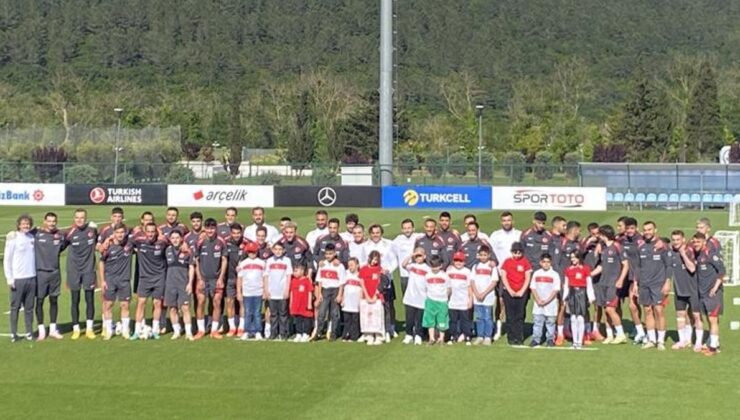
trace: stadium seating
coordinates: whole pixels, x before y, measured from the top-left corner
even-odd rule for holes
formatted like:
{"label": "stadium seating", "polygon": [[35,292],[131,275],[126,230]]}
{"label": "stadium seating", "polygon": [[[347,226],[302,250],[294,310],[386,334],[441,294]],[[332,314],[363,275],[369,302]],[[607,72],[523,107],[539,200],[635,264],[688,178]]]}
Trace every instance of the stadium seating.
{"label": "stadium seating", "polygon": [[626,206],[633,205],[637,205],[641,208],[647,206],[680,206],[684,205],[700,206],[702,209],[705,205],[718,206],[724,206],[736,200],[740,200],[740,194],[725,193],[719,192],[682,192],[660,191],[642,191],[636,192],[608,191],[606,195],[607,203],[612,204],[621,204]]}

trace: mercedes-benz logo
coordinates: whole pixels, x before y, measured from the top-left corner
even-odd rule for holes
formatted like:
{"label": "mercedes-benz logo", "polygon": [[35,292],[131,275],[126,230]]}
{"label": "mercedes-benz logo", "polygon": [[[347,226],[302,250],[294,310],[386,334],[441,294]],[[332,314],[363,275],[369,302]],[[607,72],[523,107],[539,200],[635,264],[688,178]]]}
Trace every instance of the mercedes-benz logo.
{"label": "mercedes-benz logo", "polygon": [[318,192],[317,197],[319,204],[325,207],[329,207],[334,205],[336,201],[337,197],[336,191],[330,187],[322,187]]}

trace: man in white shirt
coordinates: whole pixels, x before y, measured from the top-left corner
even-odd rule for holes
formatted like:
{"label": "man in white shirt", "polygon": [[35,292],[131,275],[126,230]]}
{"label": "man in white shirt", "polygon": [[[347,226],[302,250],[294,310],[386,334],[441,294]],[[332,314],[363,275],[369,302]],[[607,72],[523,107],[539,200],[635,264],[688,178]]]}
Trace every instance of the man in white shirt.
{"label": "man in white shirt", "polygon": [[[513,216],[511,212],[505,211],[500,216],[501,229],[494,231],[489,238],[489,242],[497,261],[502,264],[507,259],[511,256],[511,247],[513,243],[521,241],[521,231],[514,228]],[[502,284],[500,281],[497,286],[498,304],[495,308],[496,326],[496,332],[493,338],[494,342],[500,339],[503,320],[505,318],[504,303],[501,291]]]}
{"label": "man in white shirt", "polygon": [[349,248],[349,253],[350,257],[357,258],[361,266],[367,264],[367,255],[364,250],[365,250],[364,245],[366,242],[365,237],[364,226],[359,223],[354,226],[352,236],[349,241],[347,241]]}
{"label": "man in white shirt", "polygon": [[315,219],[316,229],[313,230],[307,233],[305,238],[311,250],[315,248],[316,241],[321,237],[326,235],[329,233],[328,228],[328,213],[324,210],[317,210],[315,214]]}
{"label": "man in white shirt", "polygon": [[[353,240],[354,234],[354,228],[359,222],[359,218],[357,214],[353,213],[348,213],[345,218],[345,224],[346,230],[339,235],[345,242],[349,243]],[[364,261],[361,260],[361,264],[364,264]]]}
{"label": "man in white shirt", "polygon": [[277,228],[266,223],[264,215],[265,211],[263,207],[254,207],[251,212],[253,223],[244,229],[244,238],[252,242],[256,242],[256,231],[258,227],[263,226],[267,229],[267,242],[270,246],[281,238],[281,235]]}
{"label": "man in white shirt", "polygon": [[401,233],[392,242],[393,248],[393,252],[396,258],[396,262],[399,269],[399,274],[401,283],[402,293],[405,294],[408,283],[409,274],[405,267],[403,267],[403,263],[408,257],[412,255],[416,241],[420,235],[413,230],[415,229],[414,222],[408,218],[401,221]]}
{"label": "man in white shirt", "polygon": [[34,305],[36,286],[36,273],[34,244],[35,238],[30,232],[33,222],[30,216],[24,214],[17,218],[17,231],[7,235],[3,263],[6,280],[11,292],[10,320],[11,334],[11,341],[16,342],[20,340],[17,334],[18,318],[21,306],[23,306],[26,331],[25,339],[32,340]]}

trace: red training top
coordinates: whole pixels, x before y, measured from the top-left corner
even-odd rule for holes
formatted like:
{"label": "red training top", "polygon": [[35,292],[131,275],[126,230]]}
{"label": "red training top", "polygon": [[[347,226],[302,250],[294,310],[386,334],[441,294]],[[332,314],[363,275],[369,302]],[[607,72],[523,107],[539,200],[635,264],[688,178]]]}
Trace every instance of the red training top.
{"label": "red training top", "polygon": [[291,297],[289,310],[291,315],[294,316],[313,317],[314,315],[313,310],[308,309],[309,300],[312,299],[313,285],[309,277],[303,277],[292,277],[290,285],[290,289]]}
{"label": "red training top", "polygon": [[518,292],[524,287],[525,279],[525,273],[532,270],[532,267],[526,258],[521,257],[517,259],[513,258],[506,259],[500,269],[506,273],[506,277],[511,288],[514,292]]}
{"label": "red training top", "polygon": [[359,271],[359,276],[363,281],[366,290],[369,296],[379,296],[382,301],[382,295],[378,293],[378,288],[380,284],[380,280],[382,272],[382,268],[378,265],[374,266],[366,265],[361,267]]}
{"label": "red training top", "polygon": [[568,282],[569,287],[586,288],[587,286],[587,279],[590,275],[590,267],[583,265],[577,266],[569,266],[565,271],[565,276]]}

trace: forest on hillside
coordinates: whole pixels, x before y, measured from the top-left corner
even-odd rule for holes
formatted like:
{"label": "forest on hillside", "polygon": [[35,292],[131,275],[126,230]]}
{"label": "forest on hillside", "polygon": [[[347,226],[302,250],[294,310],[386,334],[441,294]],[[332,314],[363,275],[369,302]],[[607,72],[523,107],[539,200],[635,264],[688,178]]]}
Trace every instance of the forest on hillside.
{"label": "forest on hillside", "polygon": [[[527,161],[716,161],[719,148],[740,137],[740,2],[733,0],[464,0],[395,0],[396,60],[396,156],[407,161],[449,159],[450,151],[460,159],[477,154],[476,104],[485,104],[483,121],[486,159],[523,159]],[[86,142],[69,135],[80,127],[113,127],[116,123],[115,106],[124,108],[122,124],[127,128],[180,126],[179,147],[159,159],[199,158],[217,141],[231,160],[240,160],[241,147],[279,149],[287,162],[366,162],[377,156],[379,2],[363,0],[0,0],[0,127],[10,133],[27,127],[54,127],[67,134],[57,143]],[[25,143],[0,150],[0,159],[8,161],[30,160],[34,149]],[[70,157],[81,161],[88,155],[105,162],[114,151],[90,140],[83,155]],[[1,139],[12,144],[11,133]]]}

